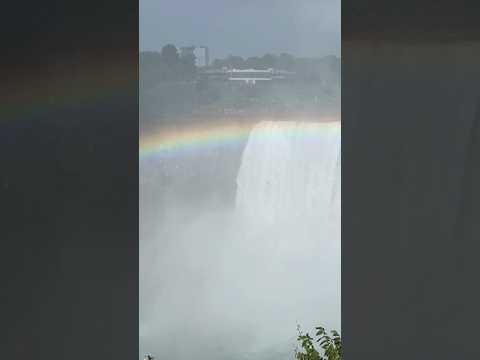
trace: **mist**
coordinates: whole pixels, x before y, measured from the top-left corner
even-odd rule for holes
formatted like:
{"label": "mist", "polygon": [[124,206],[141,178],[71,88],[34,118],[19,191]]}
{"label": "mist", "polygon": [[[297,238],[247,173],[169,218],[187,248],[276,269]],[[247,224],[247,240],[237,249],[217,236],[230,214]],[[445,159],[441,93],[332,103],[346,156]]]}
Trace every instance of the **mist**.
{"label": "mist", "polygon": [[[311,335],[317,325],[341,331],[340,253],[341,191],[340,60],[340,4],[332,0],[207,1],[197,2],[183,0],[176,2],[145,0],[140,5],[140,234],[140,356],[151,354],[157,359],[285,360],[294,358],[297,345],[297,326]],[[185,46],[208,46],[211,61],[200,64]],[[231,69],[244,71],[246,79],[231,79]]]}
{"label": "mist", "polygon": [[[340,311],[339,162],[339,137],[314,134],[314,141],[298,133],[298,140],[293,139],[287,130],[273,131],[267,129],[277,122],[259,120],[251,126],[257,138],[250,133],[247,139],[234,144],[174,154],[153,162],[142,163],[140,218],[141,227],[140,262],[140,335],[141,353],[150,352],[161,358],[242,359],[293,358],[297,324],[310,331],[320,320],[324,326],[340,329]],[[176,175],[177,181],[167,185],[163,178]],[[269,168],[268,164],[278,164],[282,158],[285,166]],[[308,128],[308,122],[297,122],[301,129]],[[187,187],[189,192],[188,200],[181,194]],[[289,196],[281,198],[284,192],[290,192]],[[160,170],[154,163],[165,165]]]}

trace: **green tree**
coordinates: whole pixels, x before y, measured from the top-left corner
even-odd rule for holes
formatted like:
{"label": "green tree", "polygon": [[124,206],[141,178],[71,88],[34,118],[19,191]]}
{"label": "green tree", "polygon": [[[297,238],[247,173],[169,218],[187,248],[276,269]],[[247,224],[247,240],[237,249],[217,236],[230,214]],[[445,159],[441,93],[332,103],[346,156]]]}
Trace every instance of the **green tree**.
{"label": "green tree", "polygon": [[139,81],[140,89],[148,89],[152,88],[156,86],[167,79],[168,79],[170,70],[169,68],[163,60],[161,54],[157,52],[141,52],[139,58]]}
{"label": "green tree", "polygon": [[[296,350],[295,353],[295,358],[298,360],[342,360],[342,343],[340,335],[337,331],[333,330],[330,332],[333,336],[329,336],[325,329],[322,327],[316,327],[317,332],[316,333],[317,340],[314,340],[308,333],[304,334],[301,331],[300,327],[298,327],[298,335],[297,339],[300,343],[302,351]],[[315,347],[315,342],[319,343],[320,348],[323,350],[323,356]]]}
{"label": "green tree", "polygon": [[259,69],[263,68],[262,63],[262,59],[258,57],[249,57],[245,62],[245,64],[246,68],[250,68]]}
{"label": "green tree", "polygon": [[169,65],[174,65],[178,63],[180,59],[177,48],[172,44],[167,44],[162,48],[161,53],[162,60]]}
{"label": "green tree", "polygon": [[277,58],[275,55],[269,54],[265,54],[261,59],[261,65],[263,69],[266,69],[273,68],[275,65]]}
{"label": "green tree", "polygon": [[241,69],[245,67],[245,64],[244,59],[240,56],[234,56],[230,55],[226,60],[227,66],[232,68]]}
{"label": "green tree", "polygon": [[194,78],[197,69],[196,66],[196,58],[194,54],[192,53],[185,53],[187,54],[183,54],[180,58],[180,62],[179,71],[181,77],[185,79],[190,79]]}

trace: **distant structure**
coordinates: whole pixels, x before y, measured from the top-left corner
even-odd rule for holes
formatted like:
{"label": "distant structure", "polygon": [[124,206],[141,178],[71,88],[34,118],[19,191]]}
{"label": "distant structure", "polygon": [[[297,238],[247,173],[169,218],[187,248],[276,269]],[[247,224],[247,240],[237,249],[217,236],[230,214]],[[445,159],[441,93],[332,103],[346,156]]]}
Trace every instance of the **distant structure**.
{"label": "distant structure", "polygon": [[205,67],[209,65],[209,60],[210,62],[209,55],[209,48],[206,46],[187,46],[185,47],[181,47],[179,50],[180,56],[194,56],[195,58],[195,65],[198,67]]}
{"label": "distant structure", "polygon": [[274,76],[274,70],[272,69],[261,70],[253,69],[232,69],[228,71],[228,80],[233,81],[242,81],[248,84],[255,85],[257,81],[271,81]]}
{"label": "distant structure", "polygon": [[272,81],[291,79],[295,78],[295,73],[281,70],[277,70],[272,68],[268,69],[229,69],[225,67],[221,69],[208,69],[202,72],[203,75],[212,80],[223,81],[242,82],[253,87],[257,82]]}
{"label": "distant structure", "polygon": [[210,60],[209,48],[206,46],[195,47],[195,53],[197,64],[198,65],[196,66],[203,67],[209,66]]}

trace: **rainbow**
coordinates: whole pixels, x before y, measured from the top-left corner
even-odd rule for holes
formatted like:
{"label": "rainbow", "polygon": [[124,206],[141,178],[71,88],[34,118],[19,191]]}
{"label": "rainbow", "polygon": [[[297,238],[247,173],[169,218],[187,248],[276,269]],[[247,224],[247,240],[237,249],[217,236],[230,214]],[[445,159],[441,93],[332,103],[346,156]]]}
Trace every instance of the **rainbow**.
{"label": "rainbow", "polygon": [[[203,122],[174,127],[162,127],[158,132],[140,137],[139,151],[140,159],[143,160],[165,155],[178,153],[180,151],[195,151],[214,146],[222,146],[240,144],[248,139],[251,130],[254,125],[263,120],[273,120],[271,119],[255,119],[254,121],[228,122]],[[275,131],[280,131],[284,134],[289,132],[298,131],[298,123],[302,121],[301,131],[306,137],[315,136],[316,134],[331,131],[340,131],[341,126],[339,120],[335,118],[321,119],[321,121],[312,122],[311,120],[303,123],[304,119],[295,118],[290,121],[285,121],[281,120],[282,125],[275,130],[270,130],[265,136],[275,135]]]}

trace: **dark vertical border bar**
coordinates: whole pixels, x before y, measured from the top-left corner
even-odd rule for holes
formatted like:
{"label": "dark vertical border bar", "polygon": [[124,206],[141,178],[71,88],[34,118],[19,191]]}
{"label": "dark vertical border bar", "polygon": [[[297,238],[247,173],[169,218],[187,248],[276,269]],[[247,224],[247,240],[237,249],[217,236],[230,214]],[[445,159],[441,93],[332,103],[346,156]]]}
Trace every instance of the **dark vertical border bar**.
{"label": "dark vertical border bar", "polygon": [[480,357],[480,350],[476,342],[480,298],[476,279],[480,270],[478,256],[480,249],[480,191],[480,153],[479,144],[480,74],[480,37],[476,19],[480,19],[478,7],[471,2],[421,1],[355,1],[343,0],[342,5],[342,200],[342,331],[345,349],[345,359],[471,359]]}
{"label": "dark vertical border bar", "polygon": [[17,359],[136,359],[138,352],[138,1],[126,0],[104,1],[47,1],[34,2],[11,2],[2,6],[2,30],[3,37],[1,62],[0,155],[0,185],[2,257],[2,326],[6,332],[1,341],[1,358]]}

